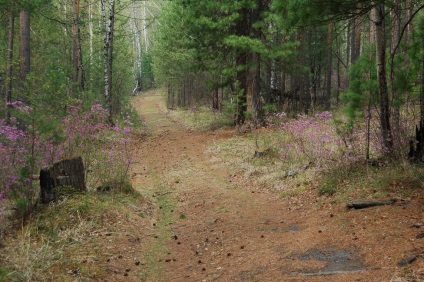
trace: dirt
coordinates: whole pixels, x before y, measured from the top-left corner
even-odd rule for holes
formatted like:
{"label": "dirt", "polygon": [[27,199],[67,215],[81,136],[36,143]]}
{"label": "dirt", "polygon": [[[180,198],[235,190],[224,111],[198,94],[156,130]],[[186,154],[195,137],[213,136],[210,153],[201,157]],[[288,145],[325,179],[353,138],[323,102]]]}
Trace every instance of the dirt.
{"label": "dirt", "polygon": [[[142,117],[149,133],[145,139],[140,141],[134,151],[134,164],[132,170],[132,184],[151,203],[145,209],[146,217],[142,226],[136,227],[142,239],[132,243],[139,257],[139,271],[125,273],[126,266],[123,260],[115,259],[121,272],[111,273],[110,280],[149,281],[420,281],[424,281],[424,241],[418,235],[424,232],[423,205],[423,191],[413,191],[410,197],[390,206],[381,206],[358,210],[348,210],[345,203],[328,198],[319,200],[316,188],[312,187],[303,193],[281,199],[276,193],[260,187],[256,187],[247,180],[229,173],[224,164],[211,161],[212,156],[208,148],[214,142],[230,138],[236,134],[234,129],[196,132],[186,128],[169,117],[161,105],[162,99],[158,92],[151,92],[133,98],[133,104]],[[114,248],[128,248],[126,241],[122,240],[115,244]],[[416,259],[403,266],[398,266],[399,261],[412,257]],[[134,260],[126,263],[133,268]]]}

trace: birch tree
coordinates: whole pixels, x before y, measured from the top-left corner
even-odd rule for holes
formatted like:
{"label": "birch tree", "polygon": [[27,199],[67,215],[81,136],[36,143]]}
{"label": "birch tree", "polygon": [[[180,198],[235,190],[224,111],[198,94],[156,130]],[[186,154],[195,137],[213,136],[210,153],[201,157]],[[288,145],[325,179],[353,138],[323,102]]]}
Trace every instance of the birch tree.
{"label": "birch tree", "polygon": [[[138,10],[136,4],[136,0],[133,0],[132,4],[133,12],[133,28],[132,32],[133,36],[133,40],[135,47],[136,54],[135,59],[136,60],[135,65],[135,69],[134,73],[136,80],[136,86],[134,90],[133,89],[133,94],[142,90],[142,55],[141,39],[140,32],[138,16]],[[145,30],[145,15],[143,12],[143,27]],[[144,10],[143,10],[145,13],[145,3],[144,6]]]}
{"label": "birch tree", "polygon": [[103,49],[104,78],[104,99],[106,104],[109,111],[109,119],[111,123],[116,114],[116,105],[114,105],[115,99],[114,95],[112,91],[113,57],[113,43],[114,35],[115,13],[115,0],[102,0],[101,5],[103,25],[104,42]]}

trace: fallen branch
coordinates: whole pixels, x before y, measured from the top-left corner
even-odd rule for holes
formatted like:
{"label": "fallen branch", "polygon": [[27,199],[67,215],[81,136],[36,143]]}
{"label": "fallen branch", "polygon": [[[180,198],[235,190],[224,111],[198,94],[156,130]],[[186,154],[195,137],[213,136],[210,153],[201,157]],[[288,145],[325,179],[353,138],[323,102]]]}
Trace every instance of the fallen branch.
{"label": "fallen branch", "polygon": [[357,200],[353,200],[348,203],[348,208],[359,209],[367,208],[376,206],[391,205],[395,202],[393,201],[373,201]]}

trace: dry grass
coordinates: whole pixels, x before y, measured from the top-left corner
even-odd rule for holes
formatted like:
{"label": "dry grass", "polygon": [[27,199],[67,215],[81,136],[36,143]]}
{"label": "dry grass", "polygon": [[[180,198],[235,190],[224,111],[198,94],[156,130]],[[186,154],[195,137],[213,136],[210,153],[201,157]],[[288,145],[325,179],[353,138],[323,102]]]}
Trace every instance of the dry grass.
{"label": "dry grass", "polygon": [[192,106],[191,108],[185,109],[178,108],[172,109],[167,109],[165,103],[161,103],[159,106],[162,112],[166,113],[168,118],[181,124],[185,127],[189,129],[199,131],[210,130],[214,130],[220,128],[231,126],[233,125],[233,118],[228,114],[221,112],[213,112],[210,107],[202,106]]}
{"label": "dry grass", "polygon": [[[280,158],[281,148],[276,147],[274,142],[278,141],[279,135],[273,131],[263,131],[235,137],[227,140],[217,142],[210,146],[208,152],[212,156],[210,162],[217,164],[224,162],[230,169],[229,173],[241,177],[257,186],[262,187],[271,191],[279,192],[283,194],[288,190],[299,189],[299,184],[303,186],[306,183],[311,183],[316,175],[317,169],[313,167],[303,168],[308,165],[308,160],[300,155],[289,161]],[[291,172],[299,170],[299,173],[294,176],[288,176]],[[255,152],[260,152],[262,153],[258,156]]]}
{"label": "dry grass", "polygon": [[130,206],[143,200],[137,195],[87,193],[83,195],[73,195],[42,208],[22,226],[16,232],[13,236],[9,236],[0,255],[0,281],[14,281],[73,280],[69,273],[78,265],[78,277],[92,278],[93,274],[102,275],[103,270],[95,266],[94,262],[103,261],[101,248],[95,240],[99,233],[117,232],[116,220],[128,214],[134,215],[135,211]]}
{"label": "dry grass", "polygon": [[[280,193],[281,197],[295,195],[311,189],[316,189],[317,196],[324,194],[335,195],[337,200],[344,201],[353,198],[400,198],[409,197],[413,190],[424,187],[424,166],[412,164],[405,161],[393,163],[383,163],[376,166],[368,165],[362,162],[348,164],[344,166],[328,164],[320,167],[310,164],[308,158],[300,152],[289,157],[282,158],[286,136],[281,131],[271,130],[259,130],[248,134],[234,137],[230,139],[216,142],[210,147],[208,152],[211,156],[210,161],[216,164],[224,162],[230,169],[230,174],[236,175],[244,180],[268,190]],[[255,151],[263,152],[260,156],[255,156]]]}

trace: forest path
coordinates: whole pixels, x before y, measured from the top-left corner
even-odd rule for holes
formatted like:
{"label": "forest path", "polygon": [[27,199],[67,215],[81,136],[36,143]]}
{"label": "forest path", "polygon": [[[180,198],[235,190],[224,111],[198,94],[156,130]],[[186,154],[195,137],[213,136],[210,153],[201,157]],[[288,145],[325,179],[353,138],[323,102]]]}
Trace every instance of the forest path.
{"label": "forest path", "polygon": [[156,234],[144,242],[143,249],[145,265],[144,281],[358,281],[389,281],[388,271],[370,270],[359,257],[360,247],[345,230],[329,211],[318,209],[314,203],[316,194],[312,194],[305,204],[298,201],[283,200],[270,193],[262,193],[253,186],[238,180],[227,172],[223,164],[212,164],[208,144],[231,136],[235,131],[219,131],[193,132],[167,117],[162,97],[158,91],[152,91],[133,98],[133,105],[142,117],[149,133],[147,140],[139,144],[134,157],[136,162],[133,168],[133,186],[152,203],[151,230],[144,231]]}

